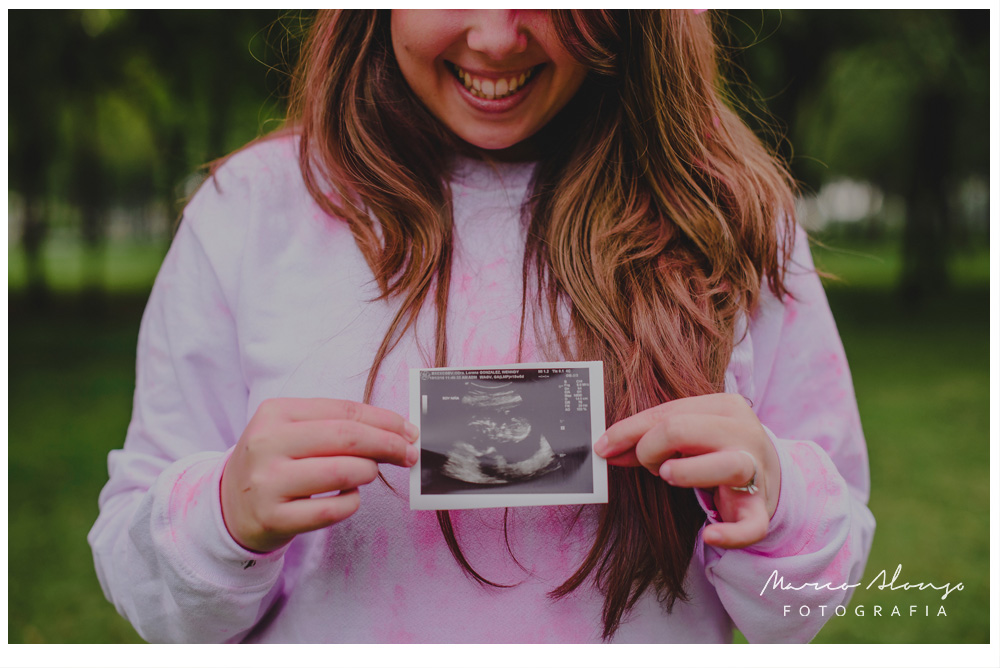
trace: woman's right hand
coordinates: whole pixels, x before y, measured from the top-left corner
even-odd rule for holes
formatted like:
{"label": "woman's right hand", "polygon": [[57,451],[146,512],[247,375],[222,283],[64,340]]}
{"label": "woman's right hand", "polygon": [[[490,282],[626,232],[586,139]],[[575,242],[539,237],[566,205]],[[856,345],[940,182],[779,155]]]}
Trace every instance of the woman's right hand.
{"label": "woman's right hand", "polygon": [[378,462],[410,467],[419,459],[416,447],[417,428],[396,413],[384,409],[345,400],[280,398],[263,402],[246,427],[223,471],[220,493],[224,523],[233,539],[250,551],[270,552],[288,543],[295,535],[325,527],[346,519],[358,509],[360,502],[358,487],[373,481],[378,475]]}

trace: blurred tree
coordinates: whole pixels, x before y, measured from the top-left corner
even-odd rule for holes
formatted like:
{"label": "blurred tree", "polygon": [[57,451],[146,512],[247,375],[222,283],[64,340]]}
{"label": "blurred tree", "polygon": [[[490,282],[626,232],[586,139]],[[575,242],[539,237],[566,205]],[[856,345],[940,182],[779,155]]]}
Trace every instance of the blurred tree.
{"label": "blurred tree", "polygon": [[29,287],[33,299],[42,299],[47,291],[40,253],[55,212],[70,204],[70,213],[62,223],[75,226],[88,251],[84,285],[100,287],[101,255],[111,205],[141,207],[156,199],[164,202],[172,220],[179,214],[187,179],[209,160],[231,151],[276,125],[282,114],[285,77],[269,77],[269,72],[285,70],[281,47],[292,57],[302,28],[298,13],[267,11],[20,10],[8,12],[11,61],[19,64],[9,69],[9,189],[22,197],[24,214],[20,235],[28,269]]}
{"label": "blurred tree", "polygon": [[128,86],[136,92],[150,118],[156,152],[157,181],[174,220],[179,215],[185,193],[182,185],[194,168],[234,150],[267,129],[261,121],[260,114],[265,113],[265,118],[280,117],[286,91],[284,77],[271,78],[269,92],[267,75],[271,70],[285,71],[284,57],[270,41],[291,32],[294,38],[295,15],[264,11],[211,11],[185,10],[161,12],[130,12],[130,31],[143,37],[142,61],[134,62]]}
{"label": "blurred tree", "polygon": [[58,141],[56,137],[58,86],[50,85],[39,76],[59,70],[56,50],[44,48],[46,44],[63,42],[67,22],[52,19],[43,12],[23,12],[9,11],[8,50],[12,65],[8,65],[8,188],[18,193],[23,200],[23,217],[20,236],[26,259],[28,292],[33,304],[47,300],[48,288],[41,260],[41,250],[49,229],[46,193],[48,189],[49,168],[56,154]]}
{"label": "blurred tree", "polygon": [[[986,10],[834,11],[801,10],[763,11],[732,11],[726,21],[733,62],[744,69],[772,112],[789,126],[791,143],[781,147],[798,179],[813,190],[832,178],[845,176],[872,182],[884,191],[901,197],[907,202],[903,241],[904,262],[900,285],[903,296],[913,302],[948,285],[946,260],[955,235],[955,213],[948,204],[969,175],[988,176],[989,92],[989,18]],[[750,109],[761,108],[748,88],[736,89]]]}

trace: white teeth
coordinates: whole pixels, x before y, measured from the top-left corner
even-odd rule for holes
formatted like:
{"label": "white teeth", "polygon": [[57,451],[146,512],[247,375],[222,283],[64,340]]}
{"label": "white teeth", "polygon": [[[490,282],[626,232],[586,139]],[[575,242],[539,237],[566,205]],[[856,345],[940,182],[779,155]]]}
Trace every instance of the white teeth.
{"label": "white teeth", "polygon": [[531,78],[533,71],[529,70],[515,77],[492,79],[475,77],[460,67],[453,66],[455,73],[467,90],[475,96],[486,99],[499,99],[513,94],[519,89]]}

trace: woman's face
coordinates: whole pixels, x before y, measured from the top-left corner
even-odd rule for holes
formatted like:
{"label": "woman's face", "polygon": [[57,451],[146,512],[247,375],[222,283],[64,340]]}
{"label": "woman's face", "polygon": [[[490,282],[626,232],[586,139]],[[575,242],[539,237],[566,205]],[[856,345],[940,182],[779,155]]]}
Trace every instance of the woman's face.
{"label": "woman's face", "polygon": [[402,73],[410,87],[428,109],[453,132],[469,144],[488,150],[508,149],[531,137],[558,113],[579,89],[586,75],[585,67],[573,59],[561,44],[547,12],[539,10],[393,10],[391,17],[392,45]]}

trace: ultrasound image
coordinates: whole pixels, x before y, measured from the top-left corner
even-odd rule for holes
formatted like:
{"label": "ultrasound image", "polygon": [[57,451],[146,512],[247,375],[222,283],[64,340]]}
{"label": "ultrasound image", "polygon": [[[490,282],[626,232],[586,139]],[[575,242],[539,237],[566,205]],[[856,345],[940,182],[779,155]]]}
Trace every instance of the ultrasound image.
{"label": "ultrasound image", "polygon": [[507,369],[488,371],[435,370],[421,372],[421,494],[527,493],[587,493],[592,492],[589,368],[564,369]]}

